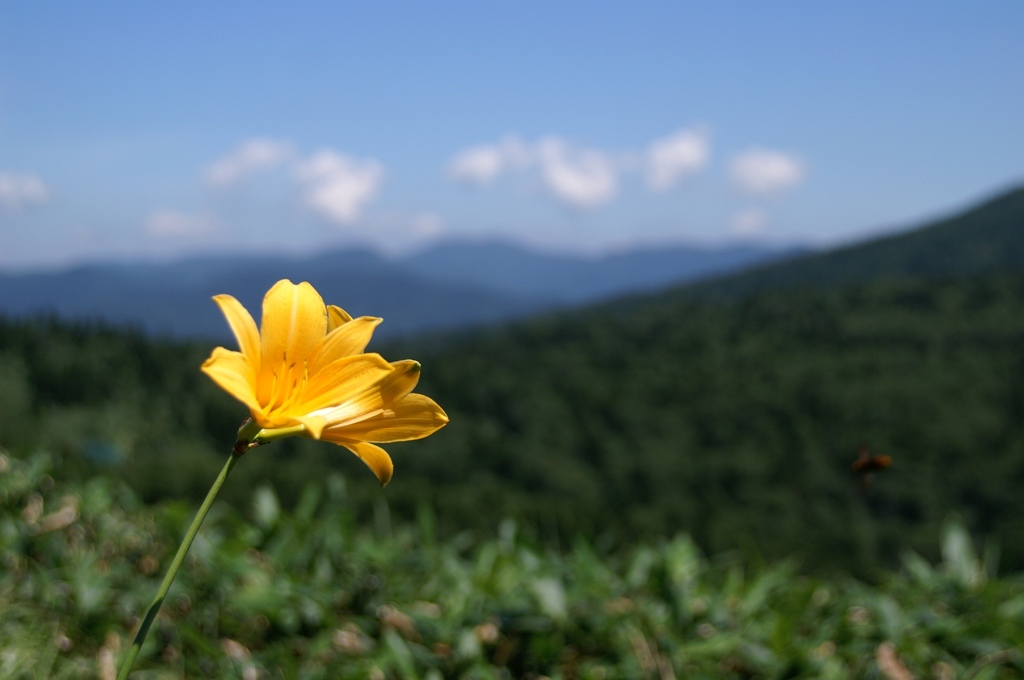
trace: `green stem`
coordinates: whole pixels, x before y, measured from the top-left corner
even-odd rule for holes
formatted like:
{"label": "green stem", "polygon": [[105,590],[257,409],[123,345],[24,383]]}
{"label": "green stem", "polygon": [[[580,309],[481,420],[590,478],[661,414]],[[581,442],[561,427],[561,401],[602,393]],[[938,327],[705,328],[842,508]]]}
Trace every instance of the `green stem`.
{"label": "green stem", "polygon": [[171,586],[203,522],[227,477],[238,460],[245,451],[245,447],[236,445],[231,455],[218,476],[192,522],[177,552],[154,599],[151,604],[126,658],[123,662],[117,680],[127,680],[141,648]]}

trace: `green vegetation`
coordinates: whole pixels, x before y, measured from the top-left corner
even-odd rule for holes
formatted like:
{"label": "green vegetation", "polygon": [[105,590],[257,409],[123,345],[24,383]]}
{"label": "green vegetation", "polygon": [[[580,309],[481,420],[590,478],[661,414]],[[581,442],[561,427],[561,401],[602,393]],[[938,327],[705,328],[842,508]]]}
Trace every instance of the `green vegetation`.
{"label": "green vegetation", "polygon": [[[394,482],[383,492],[356,458],[331,445],[292,438],[248,452],[228,481],[143,651],[142,665],[156,677],[204,676],[364,678],[641,677],[898,677],[902,666],[916,677],[1003,678],[1024,675],[1024,380],[1024,294],[1017,206],[1024,190],[932,228],[908,251],[900,239],[826,256],[773,280],[773,271],[495,328],[372,346],[391,359],[413,357],[424,362],[420,389],[447,409],[452,424],[425,441],[388,446],[397,464]],[[124,650],[186,526],[227,454],[245,410],[198,372],[211,346],[158,341],[101,325],[0,321],[0,677],[104,677]],[[868,481],[849,469],[862,445],[894,461]],[[963,266],[926,266],[933,243],[966,253]],[[965,223],[984,234],[989,245],[961,245]],[[968,535],[985,544],[980,559]]]}
{"label": "green vegetation", "polygon": [[[450,411],[452,425],[399,460],[395,504],[429,496],[451,523],[487,522],[491,514],[528,518],[546,533],[655,537],[685,530],[711,552],[750,546],[773,559],[796,554],[808,568],[839,568],[863,573],[892,564],[905,546],[936,557],[939,525],[952,512],[959,512],[974,532],[998,540],[1008,567],[1024,565],[1024,351],[1024,277],[997,277],[941,284],[880,282],[836,291],[770,294],[719,306],[667,298],[643,300],[540,321],[458,341],[425,364],[425,388]],[[864,493],[849,469],[861,444],[895,461]]]}
{"label": "green vegetation", "polygon": [[[997,577],[991,559],[979,559],[965,531],[955,523],[945,526],[942,562],[936,566],[909,552],[902,568],[873,587],[847,577],[801,577],[791,562],[756,566],[732,553],[709,558],[684,534],[604,555],[582,540],[559,552],[535,544],[506,520],[492,536],[438,541],[429,511],[414,524],[392,524],[385,503],[376,504],[374,521],[358,522],[341,477],[307,485],[293,511],[285,513],[270,486],[257,487],[241,513],[222,503],[208,519],[147,643],[139,667],[151,678],[206,677],[371,678],[578,678],[687,677],[696,678],[877,677],[904,669],[918,677],[1013,679],[1024,671],[1024,579]],[[126,486],[104,477],[73,483],[53,482],[51,462],[41,455],[24,460],[2,456],[0,470],[0,677],[107,678],[130,642],[130,632],[151,597],[194,508],[186,501],[146,507]]]}
{"label": "green vegetation", "polygon": [[[390,447],[396,461],[396,481],[383,493],[355,458],[328,444],[291,440],[256,450],[238,468],[223,496],[241,508],[254,485],[271,482],[287,508],[293,506],[307,482],[339,469],[365,479],[353,489],[354,505],[365,513],[385,493],[398,520],[411,520],[423,504],[434,509],[442,537],[470,529],[488,536],[505,517],[517,517],[529,533],[553,546],[582,536],[608,546],[687,532],[710,553],[740,548],[773,559],[798,556],[804,570],[842,570],[864,575],[893,566],[905,547],[936,560],[940,524],[955,511],[972,533],[1001,546],[1004,569],[1024,566],[1024,284],[1018,275],[942,283],[882,282],[817,292],[767,294],[731,303],[711,304],[664,296],[555,316],[501,329],[419,341],[416,346],[383,348],[389,358],[412,356],[424,361],[422,389],[449,410],[453,423],[429,440]],[[97,468],[126,480],[148,502],[169,498],[203,498],[244,412],[196,370],[210,348],[148,342],[140,336],[97,328],[7,323],[0,330],[0,440],[13,450],[50,452],[59,462],[59,476],[73,479]],[[893,456],[894,464],[863,490],[849,467],[860,445]]]}

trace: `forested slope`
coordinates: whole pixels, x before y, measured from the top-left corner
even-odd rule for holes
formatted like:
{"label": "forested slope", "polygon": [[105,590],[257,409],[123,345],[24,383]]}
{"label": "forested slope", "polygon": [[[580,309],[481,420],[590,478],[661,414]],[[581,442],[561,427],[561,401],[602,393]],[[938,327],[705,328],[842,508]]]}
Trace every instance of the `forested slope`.
{"label": "forested slope", "polygon": [[[421,391],[437,399],[453,419],[449,426],[427,441],[390,446],[396,462],[396,478],[384,492],[350,454],[327,444],[291,440],[256,450],[238,468],[225,495],[242,499],[257,481],[270,481],[289,505],[307,481],[338,467],[351,477],[355,507],[370,508],[369,498],[384,495],[398,517],[412,517],[421,504],[433,507],[443,534],[469,529],[490,533],[502,518],[514,515],[547,540],[567,541],[580,534],[616,542],[689,531],[705,549],[753,548],[768,556],[801,555],[808,567],[863,569],[890,563],[907,546],[934,556],[939,523],[959,512],[973,533],[1000,541],[1007,566],[1024,564],[1022,483],[1024,479],[1024,276],[995,276],[936,284],[880,282],[817,292],[765,294],[722,305],[655,297],[629,308],[603,307],[477,333],[442,336],[376,348],[392,359],[412,357],[424,362]],[[197,372],[210,347],[148,342],[140,336],[96,328],[7,322],[0,326],[0,443],[13,450],[43,449],[59,457],[67,475],[98,465],[129,480],[148,499],[202,495],[245,413]],[[865,491],[849,468],[861,444],[895,459]]]}
{"label": "forested slope", "polygon": [[[1024,481],[1024,278],[1017,276],[934,284],[908,282],[867,284],[834,291],[768,294],[725,305],[670,302],[552,318],[469,339],[434,356],[425,370],[425,389],[448,407],[453,425],[399,459],[399,487],[416,493],[394,493],[396,504],[423,495],[452,506],[452,523],[478,521],[491,512],[531,517],[542,526],[633,536],[689,531],[711,550],[752,545],[772,557],[798,553],[816,564],[851,567],[889,561],[907,545],[933,552],[937,525],[952,512],[961,513],[974,530],[1000,539],[1008,560],[1019,565],[1024,557],[1022,485]],[[862,445],[895,461],[864,490],[849,468]]]}

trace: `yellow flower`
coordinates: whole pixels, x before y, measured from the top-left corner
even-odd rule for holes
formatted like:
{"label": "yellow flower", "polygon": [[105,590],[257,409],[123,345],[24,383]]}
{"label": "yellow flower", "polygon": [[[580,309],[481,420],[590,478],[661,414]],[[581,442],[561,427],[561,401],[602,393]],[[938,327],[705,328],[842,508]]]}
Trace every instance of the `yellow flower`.
{"label": "yellow flower", "polygon": [[387,363],[379,354],[363,352],[381,318],[363,317],[354,319],[338,306],[327,306],[311,284],[280,280],[264,297],[262,322],[259,331],[250,313],[233,297],[221,294],[213,298],[224,314],[240,345],[240,353],[217,346],[201,369],[221,387],[248,407],[258,430],[251,439],[260,443],[292,434],[329,441],[346,447],[369,466],[383,485],[389,483],[394,467],[388,454],[372,442],[381,443],[419,439],[433,433],[449,421],[443,410],[431,398],[411,392],[419,380],[420,364],[410,360]]}

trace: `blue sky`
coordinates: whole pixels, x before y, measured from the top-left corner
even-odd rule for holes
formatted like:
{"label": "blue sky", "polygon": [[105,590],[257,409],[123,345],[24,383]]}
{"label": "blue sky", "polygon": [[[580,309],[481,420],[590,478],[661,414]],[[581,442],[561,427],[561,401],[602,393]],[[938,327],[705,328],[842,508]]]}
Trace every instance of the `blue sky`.
{"label": "blue sky", "polygon": [[439,238],[499,236],[550,249],[598,252],[638,244],[727,242],[735,239],[826,244],[847,241],[943,214],[1024,180],[1024,4],[1016,0],[971,3],[649,2],[228,3],[0,2],[0,268],[19,269],[87,261],[238,251],[302,252],[365,243],[389,252],[409,251]]}

